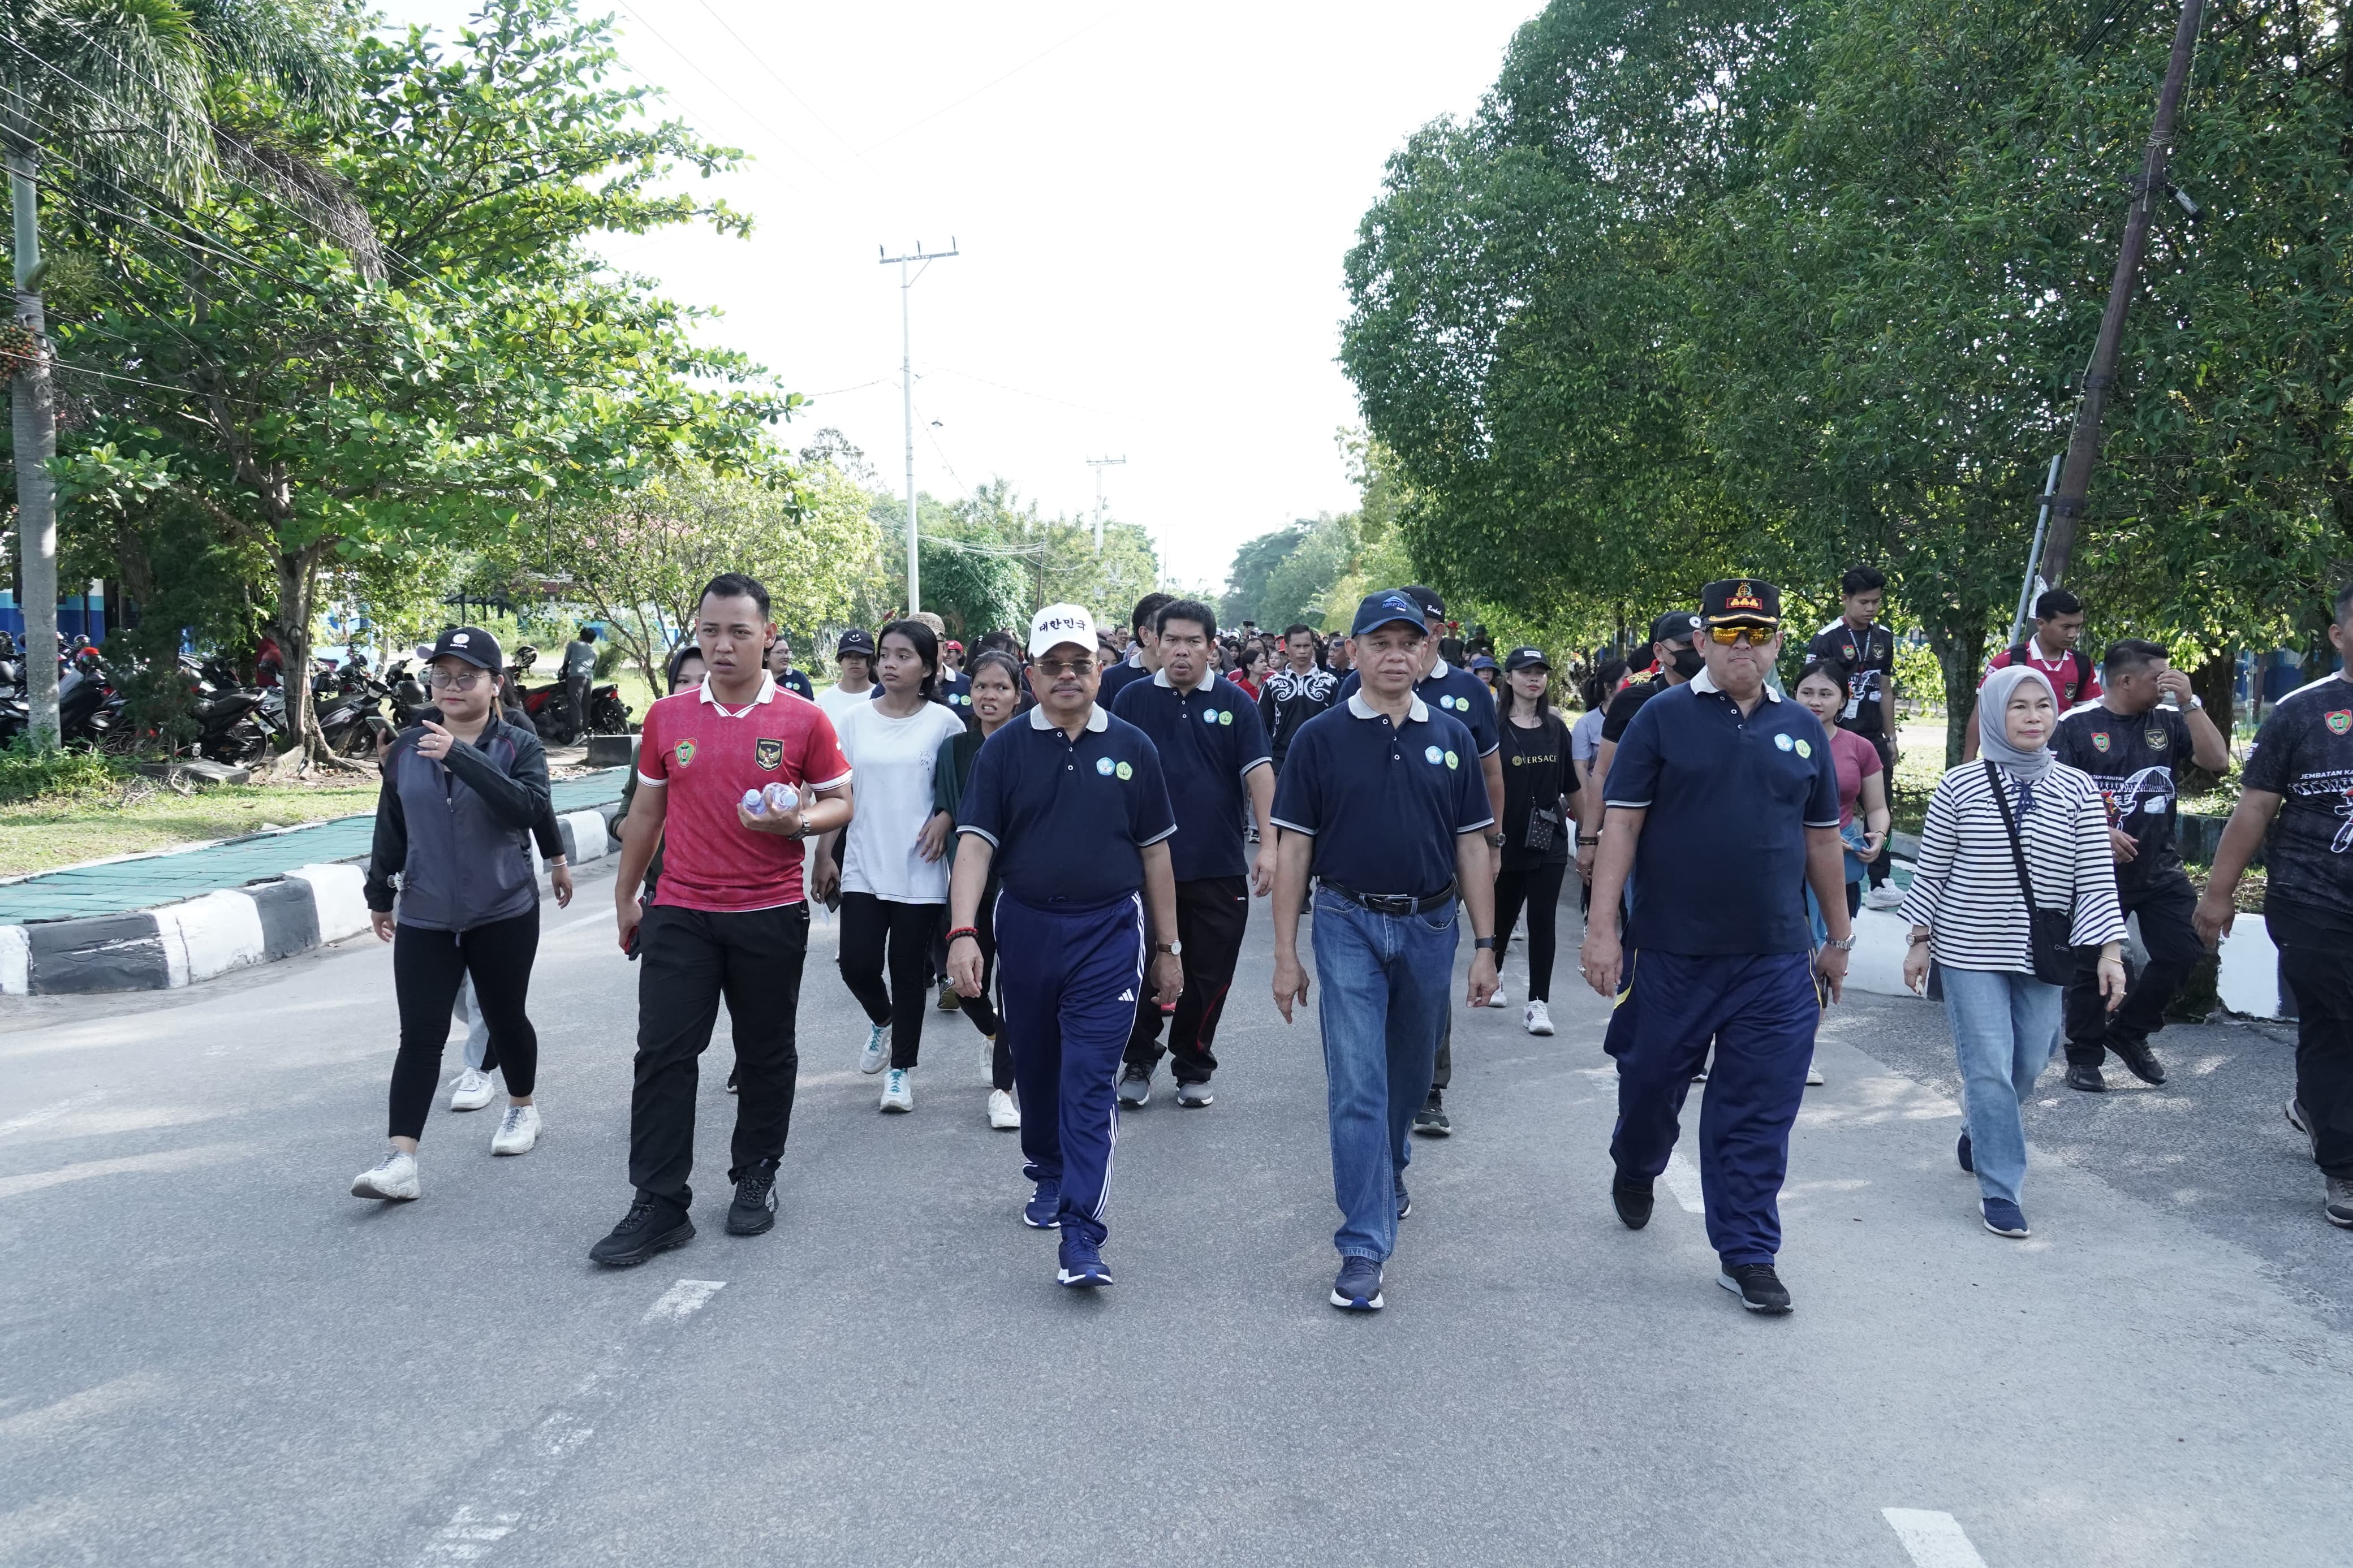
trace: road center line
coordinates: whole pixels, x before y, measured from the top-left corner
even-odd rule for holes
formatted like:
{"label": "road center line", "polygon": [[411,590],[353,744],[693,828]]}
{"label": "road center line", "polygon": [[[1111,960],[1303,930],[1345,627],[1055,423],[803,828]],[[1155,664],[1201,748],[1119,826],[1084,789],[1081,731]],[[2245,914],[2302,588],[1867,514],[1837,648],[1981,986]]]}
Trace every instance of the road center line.
{"label": "road center line", "polygon": [[99,1089],[22,1114],[0,1124],[0,1138],[57,1117],[84,1109],[103,1100],[107,1091]]}
{"label": "road center line", "polygon": [[1662,1177],[1682,1209],[1692,1214],[1704,1214],[1704,1190],[1699,1172],[1678,1151],[1672,1153]]}
{"label": "road center line", "polygon": [[1887,1508],[1881,1511],[1917,1568],[1988,1568],[1953,1515],[1943,1511]]}

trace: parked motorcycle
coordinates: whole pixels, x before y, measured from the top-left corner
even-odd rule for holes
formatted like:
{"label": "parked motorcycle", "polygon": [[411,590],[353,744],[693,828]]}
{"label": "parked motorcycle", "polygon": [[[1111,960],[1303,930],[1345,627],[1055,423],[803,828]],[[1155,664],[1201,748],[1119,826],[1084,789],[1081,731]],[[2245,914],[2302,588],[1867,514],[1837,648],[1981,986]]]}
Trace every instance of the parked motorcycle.
{"label": "parked motorcycle", "polygon": [[587,721],[585,731],[572,710],[568,692],[561,680],[531,689],[522,683],[525,676],[536,662],[539,652],[529,644],[519,645],[508,670],[515,698],[533,726],[547,744],[570,745],[587,733],[628,734],[630,709],[619,699],[617,683],[590,683]]}

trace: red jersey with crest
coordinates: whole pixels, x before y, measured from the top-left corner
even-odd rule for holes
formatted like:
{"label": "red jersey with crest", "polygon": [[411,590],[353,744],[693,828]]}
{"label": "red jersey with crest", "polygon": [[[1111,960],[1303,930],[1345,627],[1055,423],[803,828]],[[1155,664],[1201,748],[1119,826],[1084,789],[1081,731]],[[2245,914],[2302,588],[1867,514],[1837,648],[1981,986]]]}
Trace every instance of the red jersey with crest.
{"label": "red jersey with crest", "polygon": [[660,699],[647,711],[637,762],[639,787],[666,790],[663,862],[655,903],[715,912],[739,912],[780,907],[804,899],[804,843],[747,829],[738,821],[738,805],[745,793],[776,782],[793,785],[806,801],[813,791],[845,785],[852,773],[830,721],[818,706],[764,679],[758,697],[741,708],[723,707],[707,686]]}

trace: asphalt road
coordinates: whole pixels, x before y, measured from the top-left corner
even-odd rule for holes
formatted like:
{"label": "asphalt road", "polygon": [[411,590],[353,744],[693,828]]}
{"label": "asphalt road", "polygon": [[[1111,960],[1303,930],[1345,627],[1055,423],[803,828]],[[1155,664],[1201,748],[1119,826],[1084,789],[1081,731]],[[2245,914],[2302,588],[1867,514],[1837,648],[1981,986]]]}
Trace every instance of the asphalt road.
{"label": "asphalt road", "polygon": [[584,1251],[620,1213],[635,971],[610,950],[609,881],[589,876],[572,911],[549,913],[533,1005],[543,1035],[541,1147],[520,1160],[488,1154],[493,1113],[435,1115],[425,1138],[423,1201],[394,1209],[345,1195],[378,1150],[394,1028],[387,952],[366,941],[176,994],[9,1001],[0,1014],[0,1563],[169,1565],[1160,1563],[2031,1565],[2345,1563],[2341,1461],[2353,1438],[2353,1238],[2320,1220],[2318,1179],[2278,1115],[2290,1054],[2274,1028],[2177,1028],[2160,1038],[2176,1081],[2094,1099],[2050,1086],[2032,1115],[2031,1241],[1987,1236],[1950,1152],[1957,1122],[1939,1011],[1910,1000],[1861,999],[1827,1025],[1783,1202],[1792,1317],[1752,1319],[1717,1287],[1701,1222],[1664,1184],[1651,1228],[1625,1232],[1606,1199],[1613,1075],[1597,1046],[1605,1008],[1563,975],[1555,1038],[1524,1036],[1516,1009],[1457,1016],[1457,1138],[1420,1146],[1386,1313],[1335,1313],[1320,1058],[1312,1023],[1286,1030],[1266,1000],[1271,952],[1261,904],[1227,1020],[1215,1108],[1180,1112],[1163,1094],[1123,1124],[1106,1293],[1058,1289],[1051,1237],[1023,1229],[1016,1140],[986,1129],[976,1036],[959,1016],[933,1016],[913,1117],[883,1118],[854,1061],[863,1033],[819,928],[802,1012],[805,1069],[775,1232],[748,1241],[723,1236],[724,1044],[707,1060],[700,1240],[633,1272],[597,1271]]}

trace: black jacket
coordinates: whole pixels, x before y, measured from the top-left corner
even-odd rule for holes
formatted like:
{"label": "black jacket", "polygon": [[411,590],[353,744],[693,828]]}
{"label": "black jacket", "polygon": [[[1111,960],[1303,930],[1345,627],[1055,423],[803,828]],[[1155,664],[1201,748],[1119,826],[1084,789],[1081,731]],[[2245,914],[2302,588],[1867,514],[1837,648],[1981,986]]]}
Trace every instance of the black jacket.
{"label": "black jacket", "polygon": [[427,929],[459,931],[522,914],[538,901],[525,835],[554,827],[545,752],[535,734],[494,717],[473,744],[459,743],[439,762],[417,753],[422,727],[402,731],[387,753],[365,888],[366,900],[372,910],[390,910],[394,903],[393,877],[400,876],[401,921]]}

